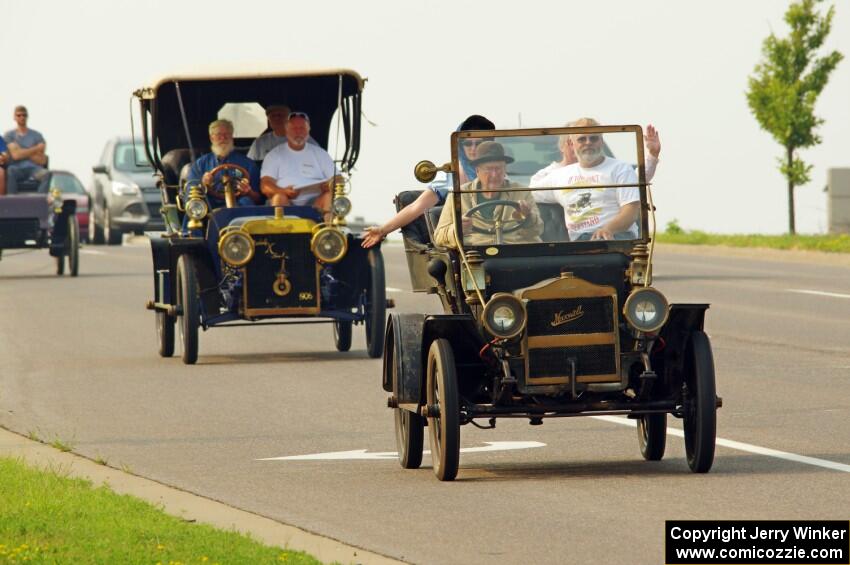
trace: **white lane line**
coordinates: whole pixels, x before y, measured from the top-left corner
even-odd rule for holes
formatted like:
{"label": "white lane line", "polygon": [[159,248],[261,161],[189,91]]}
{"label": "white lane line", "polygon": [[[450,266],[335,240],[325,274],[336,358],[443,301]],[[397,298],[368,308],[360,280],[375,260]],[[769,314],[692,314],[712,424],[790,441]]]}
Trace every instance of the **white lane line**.
{"label": "white lane line", "polygon": [[[820,467],[843,472],[850,473],[850,465],[835,462],[791,453],[721,438],[717,438],[716,445],[747,452],[776,458]],[[634,427],[638,426],[636,420],[632,420],[621,417],[613,416],[593,416],[593,418],[617,424]],[[668,435],[683,437],[685,433],[681,430],[668,427],[667,431]]]}
{"label": "white lane line", "polygon": [[837,293],[813,290],[803,289],[786,289],[786,291],[796,293],[830,297],[850,299],[850,294]]}
{"label": "white lane line", "polygon": [[405,292],[403,289],[392,287],[386,287],[386,292],[398,293]]}
{"label": "white lane line", "polygon": [[109,255],[105,252],[96,250],[87,249],[83,249],[79,251],[81,254],[94,255]]}
{"label": "white lane line", "polygon": [[[369,452],[365,449],[323,453],[255,459],[259,461],[325,460],[375,460],[394,459],[398,456],[397,452]],[[498,451],[503,451],[544,447],[545,443],[534,441],[499,441],[495,442],[485,442],[484,446],[465,448],[460,449],[460,453],[474,453]],[[429,450],[424,450],[422,454],[430,454]]]}

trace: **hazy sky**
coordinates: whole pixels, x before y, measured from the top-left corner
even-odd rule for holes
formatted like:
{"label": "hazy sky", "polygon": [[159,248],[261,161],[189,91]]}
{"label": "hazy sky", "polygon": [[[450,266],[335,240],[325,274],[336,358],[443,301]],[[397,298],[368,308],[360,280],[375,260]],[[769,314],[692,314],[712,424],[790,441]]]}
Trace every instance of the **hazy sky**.
{"label": "hazy sky", "polygon": [[[354,214],[381,221],[392,213],[392,196],[400,190],[418,187],[411,170],[419,159],[448,160],[450,133],[467,114],[482,113],[502,127],[531,126],[555,126],[580,116],[591,116],[606,124],[654,124],[660,130],[663,147],[654,190],[660,225],[675,217],[683,227],[723,232],[783,232],[787,226],[785,183],[774,163],[783,150],[756,123],[745,102],[747,78],[759,60],[761,44],[771,29],[783,36],[788,31],[782,17],[789,2],[776,0],[535,2],[417,2],[289,1],[263,2],[124,1],[59,2],[0,0],[5,74],[0,85],[0,127],[11,129],[14,104],[28,105],[31,126],[45,134],[52,167],[73,170],[86,185],[107,137],[129,133],[130,92],[166,72],[263,62],[269,66],[349,67],[368,77],[362,110],[374,126],[364,122],[361,155],[353,181]],[[826,123],[820,130],[824,144],[801,154],[814,168],[811,183],[797,191],[798,231],[817,232],[826,230],[826,173],[830,167],[850,167],[850,59],[837,68],[816,107]],[[838,2],[828,46],[850,56],[850,2]]]}

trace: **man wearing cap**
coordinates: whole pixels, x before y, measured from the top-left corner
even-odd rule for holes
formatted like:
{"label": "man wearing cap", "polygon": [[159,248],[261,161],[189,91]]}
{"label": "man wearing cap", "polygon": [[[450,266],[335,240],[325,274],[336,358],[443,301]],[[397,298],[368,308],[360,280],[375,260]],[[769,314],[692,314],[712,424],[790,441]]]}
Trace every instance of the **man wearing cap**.
{"label": "man wearing cap", "polygon": [[[259,171],[255,163],[234,149],[233,124],[228,120],[220,119],[210,123],[208,130],[211,143],[211,152],[200,157],[194,162],[187,180],[187,187],[192,183],[200,182],[207,189],[211,188],[217,179],[213,178],[211,171],[218,166],[224,164],[232,164],[245,168],[250,178],[241,178],[236,187],[236,199],[239,206],[257,205],[262,201],[262,196],[258,190],[259,180]],[[209,192],[207,198],[212,208],[217,208],[225,205],[225,200]]]}
{"label": "man wearing cap", "polygon": [[[537,206],[529,191],[503,191],[507,188],[522,188],[517,183],[509,182],[506,177],[506,164],[513,162],[513,158],[505,154],[503,146],[495,141],[486,141],[478,146],[476,158],[470,162],[475,168],[477,178],[461,186],[461,194],[461,211],[464,215],[462,228],[465,245],[487,245],[496,243],[494,225],[498,219],[510,230],[519,221],[523,227],[502,233],[502,243],[529,243],[540,242],[543,225]],[[440,247],[458,248],[454,227],[454,193],[449,193],[434,234],[435,243]],[[512,201],[517,203],[517,207],[506,205],[495,205],[483,208],[468,218],[464,213],[488,201]]]}
{"label": "man wearing cap", "polygon": [[[571,241],[626,239],[635,239],[638,235],[637,220],[639,216],[640,199],[638,187],[611,188],[565,189],[535,192],[536,202],[561,204],[565,212],[566,225]],[[532,187],[566,187],[602,185],[637,184],[638,178],[632,166],[626,162],[605,156],[603,149],[604,145],[602,135],[597,133],[570,134],[570,143],[575,152],[577,162],[552,171],[540,181],[530,183]],[[599,126],[598,122],[590,118],[583,118],[573,123],[577,126]]]}
{"label": "man wearing cap", "polygon": [[323,148],[308,143],[310,128],[309,116],[302,112],[291,112],[286,122],[285,130],[287,142],[272,149],[266,156],[263,162],[261,172],[261,190],[272,206],[286,206],[293,205],[306,206],[311,205],[322,213],[329,212],[332,196],[331,187],[335,179],[336,170],[332,158]]}
{"label": "man wearing cap", "polygon": [[4,140],[9,153],[9,162],[7,166],[8,184],[7,188],[10,194],[17,192],[17,181],[22,181],[34,176],[45,169],[47,158],[45,153],[46,143],[42,135],[38,132],[27,127],[28,112],[25,106],[16,106],[14,113],[14,117],[17,127],[4,133]]}

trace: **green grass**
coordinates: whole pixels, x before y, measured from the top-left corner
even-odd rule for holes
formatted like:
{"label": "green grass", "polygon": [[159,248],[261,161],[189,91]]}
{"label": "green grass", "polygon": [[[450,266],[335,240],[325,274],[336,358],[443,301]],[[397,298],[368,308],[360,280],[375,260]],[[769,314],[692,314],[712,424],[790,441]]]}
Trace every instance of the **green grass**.
{"label": "green grass", "polygon": [[88,563],[185,565],[206,564],[315,564],[320,562],[306,554],[263,545],[242,534],[219,530],[207,525],[193,524],[166,514],[152,505],[127,495],[118,495],[106,487],[94,488],[89,481],[69,477],[67,468],[33,469],[17,459],[0,458],[0,563],[84,564]]}
{"label": "green grass", "polygon": [[712,234],[696,230],[688,231],[682,229],[674,222],[669,223],[666,232],[656,234],[656,241],[660,243],[668,243],[698,245],[722,245],[734,247],[768,248],[788,250],[807,250],[840,253],[850,253],[850,235],[846,234],[826,235],[775,235],[741,234],[724,235],[720,234]]}

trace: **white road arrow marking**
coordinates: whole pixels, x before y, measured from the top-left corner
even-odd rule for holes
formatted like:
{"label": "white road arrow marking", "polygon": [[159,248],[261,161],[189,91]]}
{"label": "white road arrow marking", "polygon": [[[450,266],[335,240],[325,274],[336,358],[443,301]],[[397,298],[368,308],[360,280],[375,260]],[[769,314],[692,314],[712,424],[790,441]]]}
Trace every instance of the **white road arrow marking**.
{"label": "white road arrow marking", "polygon": [[[397,452],[369,452],[365,449],[356,450],[311,454],[256,459],[260,461],[327,460],[375,460],[394,459],[398,456]],[[498,442],[486,442],[485,446],[466,448],[461,448],[461,453],[475,453],[526,449],[544,447],[545,443],[533,441],[500,441]],[[431,454],[426,449],[423,454]]]}

